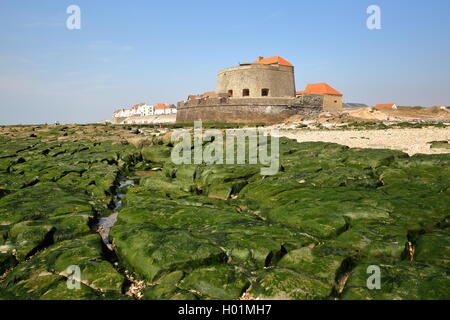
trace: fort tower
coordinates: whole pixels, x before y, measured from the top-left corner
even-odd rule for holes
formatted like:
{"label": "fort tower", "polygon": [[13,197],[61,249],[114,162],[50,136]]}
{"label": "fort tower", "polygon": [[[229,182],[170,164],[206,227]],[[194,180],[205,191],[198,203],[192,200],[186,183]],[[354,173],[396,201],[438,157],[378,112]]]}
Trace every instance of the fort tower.
{"label": "fort tower", "polygon": [[284,120],[293,115],[302,115],[306,117],[314,117],[323,111],[324,96],[318,95],[312,95],[304,94],[297,98],[295,85],[294,66],[279,55],[265,59],[261,57],[253,63],[242,63],[238,66],[224,69],[218,72],[216,91],[203,94],[189,96],[187,101],[178,102],[177,122],[191,122],[197,120],[208,122],[260,123],[276,123]]}

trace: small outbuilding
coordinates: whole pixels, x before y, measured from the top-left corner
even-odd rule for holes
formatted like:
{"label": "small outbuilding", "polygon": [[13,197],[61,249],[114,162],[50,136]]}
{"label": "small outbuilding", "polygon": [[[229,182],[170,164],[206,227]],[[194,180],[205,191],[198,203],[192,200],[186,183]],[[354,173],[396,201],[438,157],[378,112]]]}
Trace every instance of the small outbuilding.
{"label": "small outbuilding", "polygon": [[298,97],[304,95],[304,94],[321,95],[324,97],[323,102],[323,107],[324,111],[336,111],[342,109],[342,98],[343,94],[336,90],[326,83],[319,83],[317,84],[308,84],[304,91],[297,92],[296,95]]}

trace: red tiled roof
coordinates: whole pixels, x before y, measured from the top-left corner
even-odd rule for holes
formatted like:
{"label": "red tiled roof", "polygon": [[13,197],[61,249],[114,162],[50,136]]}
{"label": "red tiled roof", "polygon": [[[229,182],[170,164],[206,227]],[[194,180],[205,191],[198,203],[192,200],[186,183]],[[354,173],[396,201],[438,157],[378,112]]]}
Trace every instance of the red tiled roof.
{"label": "red tiled roof", "polygon": [[166,109],[166,105],[161,103],[159,103],[155,105],[154,108],[156,110],[162,110]]}
{"label": "red tiled roof", "polygon": [[213,91],[209,92],[206,92],[202,94],[194,95],[190,95],[188,96],[188,100],[196,99],[207,98],[211,96],[217,94]]}
{"label": "red tiled roof", "polygon": [[388,107],[392,108],[395,104],[396,103],[389,103],[387,104],[379,104],[375,105],[375,108],[381,108]]}
{"label": "red tiled roof", "polygon": [[211,92],[207,92],[202,94],[201,96],[202,98],[206,98],[210,96],[215,94],[215,92],[213,91]]}
{"label": "red tiled roof", "polygon": [[272,57],[266,58],[253,62],[253,64],[278,64],[288,66],[293,66],[291,63],[279,56],[274,56]]}
{"label": "red tiled roof", "polygon": [[327,84],[325,83],[320,83],[318,84],[308,84],[303,93],[317,94],[328,95],[335,95],[342,96],[342,93],[339,92]]}

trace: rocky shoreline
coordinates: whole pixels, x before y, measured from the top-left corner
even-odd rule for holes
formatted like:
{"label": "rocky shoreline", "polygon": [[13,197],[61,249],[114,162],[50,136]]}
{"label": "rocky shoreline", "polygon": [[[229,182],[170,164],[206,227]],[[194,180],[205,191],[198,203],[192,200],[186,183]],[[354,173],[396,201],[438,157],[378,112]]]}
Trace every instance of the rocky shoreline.
{"label": "rocky shoreline", "polygon": [[[299,142],[284,137],[280,139],[280,171],[275,176],[261,176],[259,165],[174,165],[170,159],[171,149],[170,130],[127,128],[121,126],[87,125],[83,126],[30,126],[1,128],[0,179],[0,299],[310,299],[450,299],[448,206],[450,198],[449,154],[409,154],[398,150],[354,148],[330,142]],[[109,234],[110,249],[95,228],[99,220],[116,211],[118,181],[123,177],[136,181],[135,185],[124,186],[120,191],[124,196],[115,222]],[[378,265],[382,274],[380,291],[367,288],[367,269]],[[71,289],[67,284],[71,279],[70,266],[78,266],[81,273],[81,289]],[[436,131],[436,136],[423,132],[423,141],[445,138],[449,131]],[[313,139],[307,131],[293,134],[295,139]],[[343,131],[351,143],[350,135],[363,136],[371,133],[360,131],[349,133]],[[412,145],[415,129],[402,138]],[[429,145],[445,151],[445,142]],[[329,131],[336,136],[340,131]]]}

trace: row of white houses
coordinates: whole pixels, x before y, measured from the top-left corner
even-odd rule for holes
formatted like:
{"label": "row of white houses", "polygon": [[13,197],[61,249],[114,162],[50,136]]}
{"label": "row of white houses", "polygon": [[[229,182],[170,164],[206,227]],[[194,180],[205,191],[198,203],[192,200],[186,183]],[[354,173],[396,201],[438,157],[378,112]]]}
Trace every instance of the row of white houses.
{"label": "row of white houses", "polygon": [[176,106],[172,104],[164,104],[160,103],[155,105],[148,105],[144,103],[139,103],[141,104],[137,104],[130,108],[125,108],[117,110],[113,112],[113,117],[116,118],[135,117],[144,116],[161,115],[176,114],[177,112]]}

